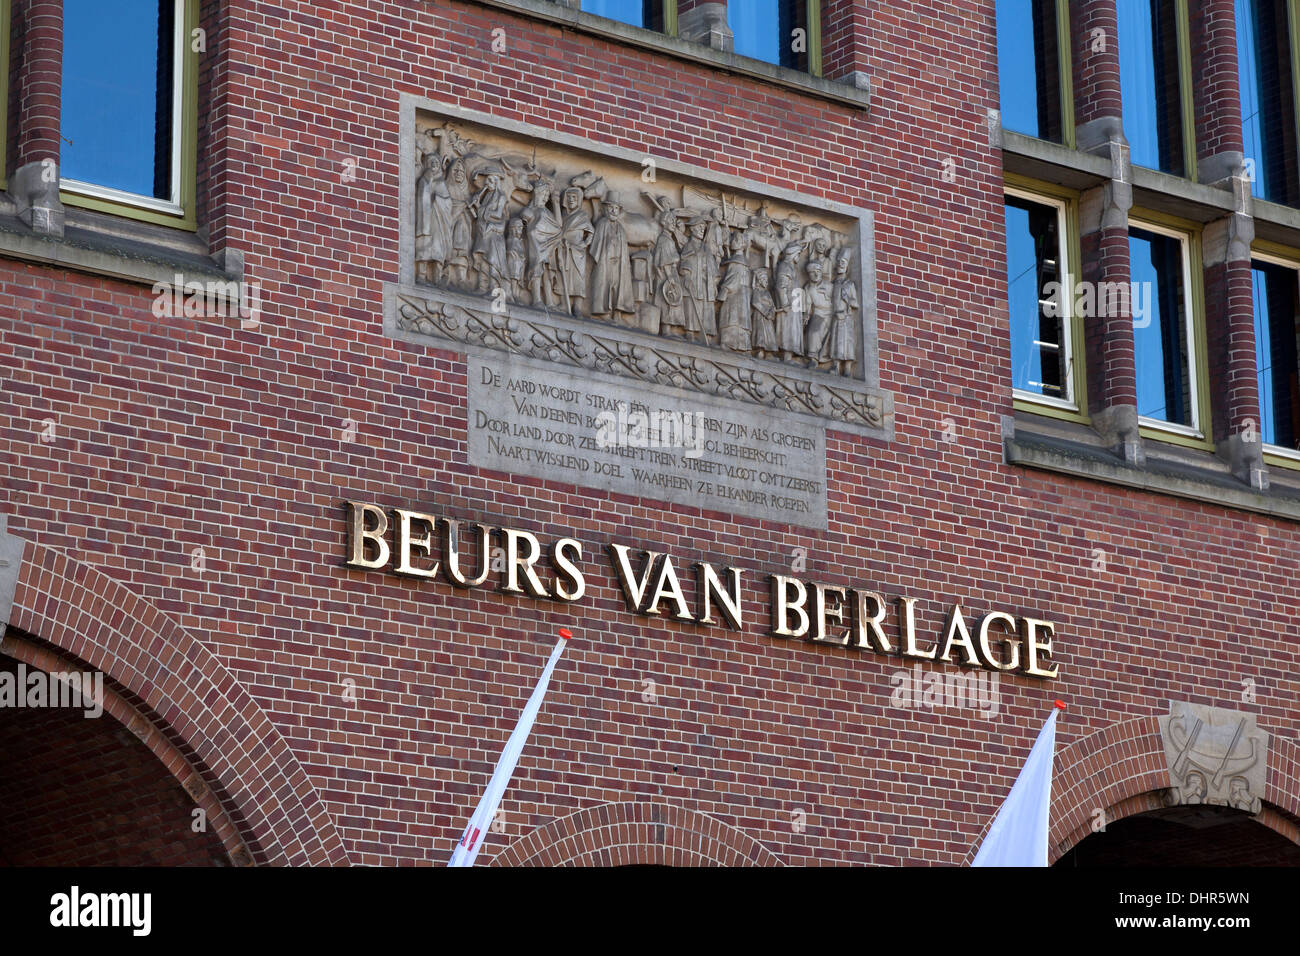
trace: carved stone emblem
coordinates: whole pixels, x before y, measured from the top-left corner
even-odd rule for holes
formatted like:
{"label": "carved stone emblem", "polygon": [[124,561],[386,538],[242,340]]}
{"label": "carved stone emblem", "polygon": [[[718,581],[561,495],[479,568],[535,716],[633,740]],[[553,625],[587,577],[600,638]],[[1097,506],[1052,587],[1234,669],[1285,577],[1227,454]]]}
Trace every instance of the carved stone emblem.
{"label": "carved stone emblem", "polygon": [[885,439],[892,436],[892,402],[878,387],[874,262],[870,213],[699,169],[673,160],[647,157],[451,107],[427,108],[409,98],[404,101],[402,281],[386,293],[386,328],[406,340],[449,339],[461,347],[488,349],[828,419]]}
{"label": "carved stone emblem", "polygon": [[1269,735],[1257,728],[1254,714],[1183,702],[1172,702],[1170,714],[1159,719],[1163,744],[1169,767],[1170,788],[1165,801],[1171,806],[1206,804],[1236,808],[1253,814],[1259,812],[1265,785]]}

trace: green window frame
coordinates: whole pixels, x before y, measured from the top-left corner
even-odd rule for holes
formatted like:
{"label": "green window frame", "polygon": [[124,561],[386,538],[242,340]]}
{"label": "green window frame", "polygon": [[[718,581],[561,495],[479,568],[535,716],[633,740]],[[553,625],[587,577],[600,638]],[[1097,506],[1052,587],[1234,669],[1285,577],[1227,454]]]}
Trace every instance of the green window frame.
{"label": "green window frame", "polygon": [[1058,208],[1061,252],[1064,261],[1058,271],[1062,289],[1061,310],[1065,329],[1063,338],[1067,353],[1065,375],[1069,390],[1069,399],[1060,399],[1024,391],[1012,387],[1013,407],[1017,410],[1059,419],[1089,424],[1085,355],[1085,320],[1078,315],[1076,295],[1081,278],[1078,272],[1082,259],[1078,212],[1078,193],[1068,188],[1013,174],[1006,174],[1004,178],[1004,194]]}
{"label": "green window frame", "polygon": [[[823,65],[821,6],[822,0],[804,0],[807,21],[805,27],[807,35],[807,72],[812,76],[822,77]],[[679,37],[678,0],[662,0],[662,34],[671,37]],[[1057,0],[1058,4],[1064,7],[1069,0]],[[744,3],[746,0],[730,0],[731,3]],[[639,27],[657,32],[653,28]],[[787,70],[791,67],[780,67]]]}
{"label": "green window frame", "polygon": [[[1258,239],[1251,245],[1251,257],[1252,267],[1256,261],[1277,265],[1295,271],[1300,277],[1300,249]],[[1300,471],[1300,449],[1293,449],[1264,442],[1263,449],[1263,457],[1266,464]],[[1265,397],[1260,395],[1259,399],[1262,406]]]}
{"label": "green window frame", "polygon": [[[1055,7],[1056,39],[1059,107],[1060,143],[1070,149],[1076,148],[1073,96],[1072,65],[1069,0],[1053,0]],[[1044,138],[1048,141],[1055,141],[1048,138]]]}
{"label": "green window frame", "polygon": [[[1187,0],[1173,0],[1173,15],[1175,22],[1178,68],[1178,81],[1179,91],[1178,112],[1181,128],[1182,163],[1183,169],[1180,174],[1165,172],[1193,182],[1197,181],[1197,158],[1193,78],[1190,45],[1190,20]],[[1129,119],[1126,115],[1125,119],[1126,135]]]}
{"label": "green window frame", "polygon": [[1136,207],[1130,211],[1129,227],[1179,239],[1182,244],[1183,279],[1187,305],[1186,326],[1190,392],[1189,409],[1194,417],[1192,425],[1186,426],[1144,417],[1139,417],[1139,430],[1142,437],[1207,450],[1213,450],[1208,354],[1205,325],[1205,314],[1202,263],[1202,229],[1199,224],[1155,211]]}
{"label": "green window frame", "polygon": [[[1300,164],[1300,4],[1295,0],[1286,0],[1287,21],[1287,40],[1289,47],[1289,53],[1292,106],[1289,131],[1293,150],[1292,164]],[[1279,199],[1267,199],[1257,193],[1252,180],[1252,194],[1255,202],[1272,202],[1279,205],[1300,205],[1300,194],[1291,197],[1285,202]],[[1289,179],[1300,179],[1300,169],[1289,170]]]}
{"label": "green window frame", "polygon": [[0,124],[0,189],[6,189],[8,185],[7,176],[8,115],[9,93],[11,19],[11,0],[0,0],[0,108],[7,121]]}
{"label": "green window frame", "polygon": [[66,205],[194,232],[197,228],[196,207],[197,198],[198,80],[199,54],[194,50],[192,40],[199,25],[199,0],[177,0],[177,25],[175,125],[178,132],[173,149],[175,183],[171,200],[163,201],[96,185],[66,180],[61,181],[60,199]]}

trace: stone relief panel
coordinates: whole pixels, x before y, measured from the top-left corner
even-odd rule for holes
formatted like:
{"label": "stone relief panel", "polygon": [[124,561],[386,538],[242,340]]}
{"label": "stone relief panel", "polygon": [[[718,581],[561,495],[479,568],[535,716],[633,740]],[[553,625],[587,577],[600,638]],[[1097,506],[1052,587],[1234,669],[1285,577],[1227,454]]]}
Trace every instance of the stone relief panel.
{"label": "stone relief panel", "polygon": [[658,160],[458,109],[404,99],[402,281],[385,296],[389,333],[408,339],[432,338],[498,351],[827,419],[879,437],[892,437],[892,403],[878,388],[871,216],[866,212],[707,172],[681,162]]}
{"label": "stone relief panel", "polygon": [[1260,811],[1265,786],[1269,735],[1257,728],[1254,714],[1183,702],[1172,702],[1170,714],[1159,719],[1164,749],[1169,764],[1170,788],[1165,800],[1171,807],[1203,804],[1232,807],[1254,814]]}

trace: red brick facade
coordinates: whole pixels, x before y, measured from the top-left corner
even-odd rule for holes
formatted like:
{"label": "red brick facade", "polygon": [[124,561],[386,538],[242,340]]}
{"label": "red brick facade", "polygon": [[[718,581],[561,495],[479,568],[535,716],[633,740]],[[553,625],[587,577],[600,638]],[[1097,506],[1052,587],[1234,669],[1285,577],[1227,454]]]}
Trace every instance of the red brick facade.
{"label": "red brick facade", "polygon": [[[1162,787],[1157,718],[1174,699],[1253,712],[1273,741],[1263,824],[1295,841],[1300,810],[1295,609],[1300,597],[1300,526],[1245,511],[1007,465],[1002,420],[1013,413],[1002,222],[1003,155],[988,127],[998,100],[994,2],[824,4],[825,76],[869,75],[870,111],[468,1],[376,0],[372,3],[232,0],[204,5],[199,230],[213,252],[238,251],[260,289],[261,319],[156,319],[149,287],[0,257],[0,512],[27,542],[10,633],[102,671],[175,753],[173,778],[202,777],[229,854],[245,846],[254,863],[383,864],[446,862],[536,679],[558,626],[575,630],[480,863],[963,864],[999,807],[1055,697],[1069,704],[1059,723],[1053,859],[1085,837],[1094,807],[1120,816],[1151,808]],[[895,396],[894,441],[828,433],[829,529],[820,532],[480,469],[466,454],[466,364],[463,354],[397,342],[382,330],[384,284],[396,281],[399,255],[399,95],[409,94],[862,207],[875,213],[881,387]],[[919,628],[931,641],[953,601],[977,615],[999,607],[1052,620],[1060,681],[1003,675],[1000,714],[891,707],[893,658],[767,636],[765,575],[789,572],[797,549],[807,549],[806,579],[920,597]],[[361,500],[580,539],[590,591],[572,607],[343,568],[344,500]],[[611,540],[743,569],[748,620],[742,633],[630,615],[602,553]],[[1096,407],[1133,402],[1132,339],[1122,318],[1089,353],[1090,397]],[[1118,113],[1118,88],[1074,38],[1077,122]],[[1127,245],[1106,233],[1083,240],[1102,277],[1127,275]],[[494,29],[503,28],[507,52],[492,52]],[[1242,294],[1231,282],[1210,308]]]}

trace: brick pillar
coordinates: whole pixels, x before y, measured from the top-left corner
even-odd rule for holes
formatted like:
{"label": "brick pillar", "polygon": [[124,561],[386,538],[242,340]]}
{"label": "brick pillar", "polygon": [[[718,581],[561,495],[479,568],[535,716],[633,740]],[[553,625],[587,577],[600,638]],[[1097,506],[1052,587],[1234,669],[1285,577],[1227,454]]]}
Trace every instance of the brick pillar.
{"label": "brick pillar", "polygon": [[1268,488],[1268,473],[1262,455],[1249,249],[1254,233],[1251,205],[1251,185],[1244,170],[1234,0],[1206,0],[1191,5],[1190,34],[1196,104],[1199,180],[1233,193],[1234,212],[1206,225],[1204,233],[1204,266],[1205,314],[1214,439],[1218,454],[1229,462],[1236,477],[1256,488]]}
{"label": "brick pillar", "polygon": [[[1129,288],[1128,214],[1132,204],[1131,175],[1128,144],[1123,132],[1115,0],[1079,0],[1070,4],[1076,135],[1078,149],[1107,157],[1110,163],[1110,179],[1083,194],[1080,201],[1081,261],[1079,280],[1096,285],[1093,300],[1099,305],[1109,299],[1100,294],[1101,283],[1120,283]],[[1145,460],[1138,424],[1134,338],[1130,306],[1125,296],[1117,309],[1099,310],[1097,315],[1081,317],[1085,332],[1089,411],[1095,427],[1109,446],[1128,463],[1140,466]]]}
{"label": "brick pillar", "polygon": [[64,231],[64,210],[59,198],[59,180],[63,21],[62,0],[18,0],[14,7],[19,68],[16,77],[20,107],[18,116],[16,169],[8,187],[21,220],[40,235],[62,236]]}
{"label": "brick pillar", "polygon": [[822,30],[822,62],[823,76],[863,89],[871,89],[869,59],[870,53],[866,40],[873,34],[866,6],[856,0],[822,0],[821,8]]}

